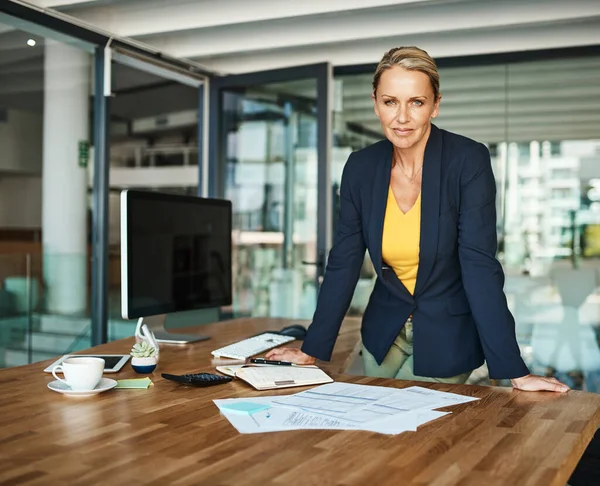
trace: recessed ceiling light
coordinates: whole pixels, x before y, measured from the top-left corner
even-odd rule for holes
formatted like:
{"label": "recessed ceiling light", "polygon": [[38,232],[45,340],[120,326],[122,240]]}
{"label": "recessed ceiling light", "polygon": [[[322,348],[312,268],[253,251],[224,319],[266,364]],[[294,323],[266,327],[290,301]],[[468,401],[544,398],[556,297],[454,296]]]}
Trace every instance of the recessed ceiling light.
{"label": "recessed ceiling light", "polygon": [[33,39],[28,39],[27,44],[27,45],[32,47],[36,45],[36,41]]}

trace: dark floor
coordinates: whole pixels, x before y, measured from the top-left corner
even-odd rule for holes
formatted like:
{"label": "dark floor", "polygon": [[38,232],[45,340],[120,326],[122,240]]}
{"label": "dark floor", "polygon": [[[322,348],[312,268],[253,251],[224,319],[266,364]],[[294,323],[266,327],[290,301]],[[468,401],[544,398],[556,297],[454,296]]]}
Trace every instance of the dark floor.
{"label": "dark floor", "polygon": [[568,482],[570,486],[600,486],[600,428],[595,434],[593,438]]}

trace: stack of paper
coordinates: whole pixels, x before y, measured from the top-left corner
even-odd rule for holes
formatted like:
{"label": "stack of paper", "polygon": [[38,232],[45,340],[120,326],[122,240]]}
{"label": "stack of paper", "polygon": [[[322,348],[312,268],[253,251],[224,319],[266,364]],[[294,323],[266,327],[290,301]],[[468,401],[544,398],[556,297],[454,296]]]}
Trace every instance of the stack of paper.
{"label": "stack of paper", "polygon": [[257,433],[288,430],[315,429],[363,430],[388,434],[397,434],[407,431],[416,431],[419,426],[443,416],[451,412],[440,412],[435,409],[478,400],[477,398],[438,391],[416,386],[404,389],[400,389],[335,382],[288,396],[254,397],[246,399],[213,400],[221,412],[240,433]]}

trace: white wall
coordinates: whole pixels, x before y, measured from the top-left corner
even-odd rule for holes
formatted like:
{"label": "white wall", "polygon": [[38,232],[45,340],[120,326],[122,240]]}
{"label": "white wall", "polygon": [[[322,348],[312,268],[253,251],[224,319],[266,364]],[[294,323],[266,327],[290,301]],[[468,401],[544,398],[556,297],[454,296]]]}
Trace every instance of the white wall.
{"label": "white wall", "polygon": [[41,177],[37,176],[4,176],[0,174],[0,228],[42,228],[41,216],[42,204],[41,200],[42,192],[41,183]]}
{"label": "white wall", "polygon": [[0,173],[5,172],[35,174],[41,174],[42,168],[42,115],[8,109],[5,121],[0,121]]}

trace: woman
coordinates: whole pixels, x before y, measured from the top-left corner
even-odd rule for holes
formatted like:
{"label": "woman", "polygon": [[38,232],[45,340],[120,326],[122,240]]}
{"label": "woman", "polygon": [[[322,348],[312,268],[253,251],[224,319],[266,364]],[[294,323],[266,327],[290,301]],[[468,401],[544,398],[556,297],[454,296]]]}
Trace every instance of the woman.
{"label": "woman", "polygon": [[522,360],[516,340],[514,322],[503,293],[504,273],[495,256],[497,246],[495,200],[496,187],[487,147],[472,140],[437,128],[430,121],[438,115],[440,102],[439,75],[434,61],[426,52],[415,47],[401,47],[385,54],[374,75],[372,96],[375,111],[387,139],[350,155],[344,169],[340,189],[340,212],[336,240],[331,250],[313,321],[301,349],[277,348],[267,354],[268,359],[287,360],[299,364],[312,364],[316,359],[329,360],[342,321],[350,303],[367,248],[378,277],[363,317],[361,332],[366,375],[439,382],[464,383],[472,371],[486,362],[492,379],[511,379],[513,387],[524,390],[568,391],[568,387],[555,379],[532,375]]}

